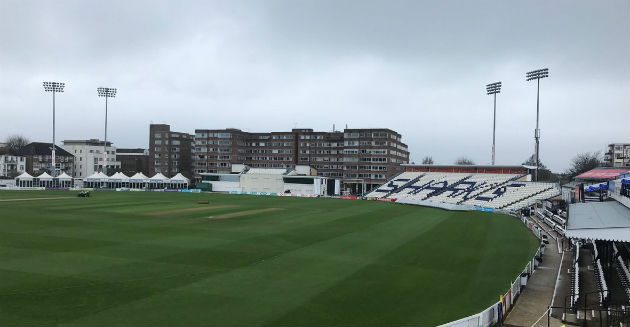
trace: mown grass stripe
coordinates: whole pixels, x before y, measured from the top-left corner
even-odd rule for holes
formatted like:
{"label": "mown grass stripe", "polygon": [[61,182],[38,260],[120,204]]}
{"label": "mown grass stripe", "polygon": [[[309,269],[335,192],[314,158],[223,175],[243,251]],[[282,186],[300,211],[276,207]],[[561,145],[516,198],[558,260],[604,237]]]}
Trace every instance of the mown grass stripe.
{"label": "mown grass stripe", "polygon": [[[172,325],[176,326],[245,325],[319,326],[323,325],[380,326],[431,325],[458,318],[465,313],[478,311],[497,298],[497,290],[503,291],[536,249],[536,241],[517,220],[501,215],[447,211],[377,202],[199,194],[94,192],[90,198],[67,201],[0,202],[0,325]],[[48,197],[67,196],[72,192],[9,192],[0,192],[0,198]],[[283,208],[275,211],[261,212],[232,219],[208,220],[209,215],[237,214],[266,208]],[[202,207],[197,201],[208,201],[207,206],[231,206],[226,208],[183,210]],[[164,212],[168,215],[150,216],[146,212]]]}

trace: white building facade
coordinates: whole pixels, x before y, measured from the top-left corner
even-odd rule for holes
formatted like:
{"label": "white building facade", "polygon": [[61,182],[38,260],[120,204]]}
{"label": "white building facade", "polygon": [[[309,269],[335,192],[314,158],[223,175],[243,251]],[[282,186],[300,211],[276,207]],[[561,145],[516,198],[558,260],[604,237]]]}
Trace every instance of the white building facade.
{"label": "white building facade", "polygon": [[22,156],[6,155],[0,155],[0,177],[15,177],[9,175],[15,174],[13,175],[18,175],[26,171],[26,158]]}
{"label": "white building facade", "polygon": [[608,149],[604,157],[604,161],[608,166],[612,167],[623,168],[630,167],[630,143],[614,143],[608,145]]}
{"label": "white building facade", "polygon": [[331,195],[328,191],[327,185],[329,180],[327,177],[317,176],[317,171],[307,166],[297,165],[295,169],[269,168],[253,168],[240,164],[234,164],[232,167],[232,173],[202,173],[203,179],[201,183],[211,186],[205,188],[215,192],[223,192],[245,194],[253,194],[287,196],[320,196]]}
{"label": "white building facade", "polygon": [[[104,148],[104,141],[97,139],[90,139],[88,140],[64,140],[63,143],[62,148],[75,156],[74,167],[74,178],[85,178],[97,172],[103,172],[104,160],[103,152]],[[106,171],[108,175],[112,175],[115,172],[121,170],[121,165],[120,161],[116,161],[116,147],[112,146],[112,143],[108,141],[106,149],[107,153]]]}

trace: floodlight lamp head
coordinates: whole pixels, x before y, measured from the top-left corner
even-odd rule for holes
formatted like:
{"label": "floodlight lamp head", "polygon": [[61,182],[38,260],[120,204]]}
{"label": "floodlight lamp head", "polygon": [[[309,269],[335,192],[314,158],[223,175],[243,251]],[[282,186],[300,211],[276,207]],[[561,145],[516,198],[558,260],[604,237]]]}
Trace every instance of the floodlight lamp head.
{"label": "floodlight lamp head", "polygon": [[540,69],[532,71],[526,73],[526,80],[529,81],[537,79],[545,78],[549,76],[548,69],[549,68],[542,68],[544,69]]}
{"label": "floodlight lamp head", "polygon": [[487,95],[500,93],[501,87],[501,82],[497,82],[489,84],[486,86],[487,94],[489,94]]}
{"label": "floodlight lamp head", "polygon": [[116,96],[117,89],[115,88],[99,87],[97,88],[98,96],[101,97],[108,97],[112,98]]}
{"label": "floodlight lamp head", "polygon": [[65,83],[59,82],[43,82],[43,85],[45,92],[64,92]]}

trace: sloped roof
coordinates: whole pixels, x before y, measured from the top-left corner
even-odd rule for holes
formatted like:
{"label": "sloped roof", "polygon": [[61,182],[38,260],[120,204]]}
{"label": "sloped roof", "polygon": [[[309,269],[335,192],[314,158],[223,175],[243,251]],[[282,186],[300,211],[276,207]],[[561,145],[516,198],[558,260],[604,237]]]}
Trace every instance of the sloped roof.
{"label": "sloped roof", "polygon": [[167,177],[160,173],[158,173],[153,176],[154,177],[149,178],[150,181],[168,181],[169,179]]}
{"label": "sloped roof", "polygon": [[68,175],[64,172],[58,176],[57,175],[57,179],[64,180],[71,180],[72,178],[72,177]]}
{"label": "sloped roof", "polygon": [[[18,152],[18,155],[22,156],[39,155],[51,155],[52,144],[50,143],[37,142],[33,142],[21,148]],[[74,157],[74,155],[68,152],[59,146],[55,146],[56,156],[61,156]]]}
{"label": "sloped roof", "polygon": [[96,172],[91,175],[86,177],[85,179],[93,179],[97,178],[98,173]]}
{"label": "sloped roof", "polygon": [[110,179],[123,180],[127,180],[130,178],[121,172],[118,172],[116,173],[110,177]]}
{"label": "sloped roof", "polygon": [[180,173],[178,173],[169,180],[172,181],[176,181],[189,182],[189,179],[184,176]]}
{"label": "sloped roof", "polygon": [[32,180],[34,177],[26,172],[23,172],[23,173],[16,177],[15,179],[28,179]]}
{"label": "sloped roof", "polygon": [[130,177],[129,179],[132,180],[145,180],[150,179],[147,176],[140,172],[137,172],[137,173]]}
{"label": "sloped roof", "polygon": [[101,172],[97,172],[87,177],[86,180],[96,180],[109,179],[109,177],[103,173]]}
{"label": "sloped roof", "polygon": [[36,177],[39,179],[42,180],[52,180],[53,178],[52,176],[45,172],[40,175]]}
{"label": "sloped roof", "polygon": [[593,180],[610,180],[617,179],[620,175],[625,173],[630,172],[630,169],[614,169],[596,168],[581,174],[575,177],[576,179]]}
{"label": "sloped roof", "polygon": [[605,202],[594,202],[570,204],[569,209],[569,218],[567,222],[567,227],[565,231],[565,235],[570,238],[574,238],[611,241],[630,242],[630,209],[615,201],[607,201]]}

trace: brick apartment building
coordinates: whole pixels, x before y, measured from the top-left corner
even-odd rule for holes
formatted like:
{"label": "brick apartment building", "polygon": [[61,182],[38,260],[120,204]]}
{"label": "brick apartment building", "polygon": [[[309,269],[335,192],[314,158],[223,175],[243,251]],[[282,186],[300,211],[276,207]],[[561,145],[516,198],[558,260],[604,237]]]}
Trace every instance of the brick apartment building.
{"label": "brick apartment building", "polygon": [[56,155],[55,156],[56,169],[53,169],[52,164],[52,143],[32,142],[19,150],[18,155],[26,158],[26,172],[32,175],[38,175],[44,172],[57,176],[63,172],[71,176],[74,176],[74,163],[75,159],[74,155],[68,152],[59,146],[55,146]]}
{"label": "brick apartment building", "polygon": [[194,135],[171,131],[169,125],[153,123],[150,127],[149,158],[149,174],[160,172],[169,177],[179,172],[198,181],[201,173],[230,173],[232,164],[243,164],[256,168],[293,168],[297,165],[308,165],[318,170],[318,175],[342,180],[345,189],[350,189],[354,192],[361,192],[364,184],[367,191],[383,183],[401,171],[400,164],[409,163],[409,152],[406,144],[402,143],[400,134],[390,129],[345,129],[344,131],[320,132],[309,129],[295,129],[285,132],[251,133],[236,129],[196,129]]}
{"label": "brick apartment building", "polygon": [[409,163],[409,154],[406,144],[402,143],[400,134],[390,129],[345,129],[344,131],[320,132],[309,129],[295,129],[285,132],[254,133],[246,132],[236,129],[197,129],[194,136],[184,133],[173,132],[168,125],[151,125],[149,152],[150,173],[161,172],[169,177],[180,171],[198,181],[201,173],[230,173],[232,164],[243,164],[256,168],[293,168],[297,165],[308,165],[318,170],[318,175],[342,180],[345,189],[361,192],[364,184],[367,191],[374,188],[400,172],[400,164]]}
{"label": "brick apartment building", "polygon": [[149,151],[149,172],[151,176],[158,172],[168,177],[174,177],[177,173],[181,173],[185,176],[192,179],[193,175],[192,154],[193,136],[187,133],[175,132],[171,131],[169,125],[165,124],[150,124]]}

